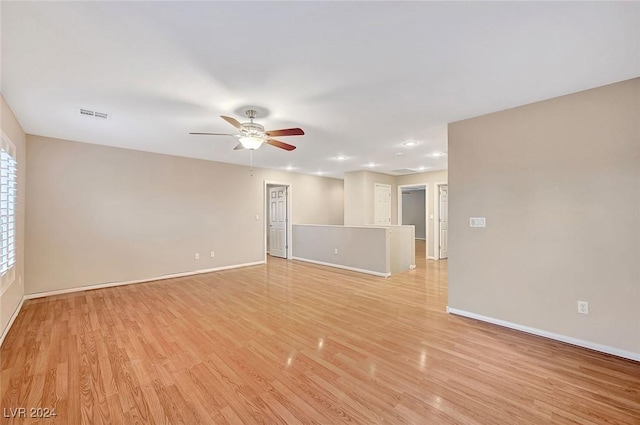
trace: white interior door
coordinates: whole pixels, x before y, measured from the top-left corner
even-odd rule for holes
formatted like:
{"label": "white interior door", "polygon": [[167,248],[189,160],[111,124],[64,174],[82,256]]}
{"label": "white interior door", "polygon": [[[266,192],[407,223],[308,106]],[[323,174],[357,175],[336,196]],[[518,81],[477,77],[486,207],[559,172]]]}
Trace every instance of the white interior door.
{"label": "white interior door", "polygon": [[269,254],[276,257],[287,258],[287,187],[271,187],[269,190]]}
{"label": "white interior door", "polygon": [[439,259],[446,259],[448,255],[448,185],[439,185],[439,190]]}
{"label": "white interior door", "polygon": [[383,184],[375,183],[375,192],[374,196],[375,200],[374,213],[374,224],[379,225],[391,225],[391,186]]}

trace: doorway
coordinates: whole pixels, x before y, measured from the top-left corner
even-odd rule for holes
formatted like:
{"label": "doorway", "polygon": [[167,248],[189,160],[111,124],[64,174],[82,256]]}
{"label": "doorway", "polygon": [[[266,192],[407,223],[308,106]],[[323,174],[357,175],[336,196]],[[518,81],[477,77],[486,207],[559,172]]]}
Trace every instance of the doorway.
{"label": "doorway", "polygon": [[264,194],[265,227],[264,231],[265,263],[267,260],[268,256],[282,258],[286,259],[291,257],[291,239],[292,234],[291,223],[291,185],[287,183],[265,181]]}
{"label": "doorway", "polygon": [[398,225],[415,225],[416,253],[424,253],[425,258],[429,258],[430,251],[428,210],[428,186],[426,182],[420,184],[398,185]]}
{"label": "doorway", "polygon": [[436,239],[434,254],[435,259],[444,259],[448,258],[448,183],[436,183],[435,188],[434,211],[435,215],[434,224],[434,228]]}

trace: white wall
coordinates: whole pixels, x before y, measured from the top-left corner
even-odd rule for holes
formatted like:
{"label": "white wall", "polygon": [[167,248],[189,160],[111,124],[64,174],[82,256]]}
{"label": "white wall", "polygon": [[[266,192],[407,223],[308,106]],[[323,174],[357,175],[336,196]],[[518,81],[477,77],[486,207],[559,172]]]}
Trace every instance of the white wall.
{"label": "white wall", "polygon": [[[31,165],[27,178],[26,275],[25,284],[27,294],[105,283],[144,279],[170,274],[262,261],[264,257],[264,180],[291,183],[294,223],[343,224],[343,184],[342,180],[255,168],[251,177],[248,167],[95,145],[28,135],[27,140],[27,156]],[[216,251],[215,258],[210,258],[209,251]],[[196,252],[200,252],[200,260],[193,258]]]}

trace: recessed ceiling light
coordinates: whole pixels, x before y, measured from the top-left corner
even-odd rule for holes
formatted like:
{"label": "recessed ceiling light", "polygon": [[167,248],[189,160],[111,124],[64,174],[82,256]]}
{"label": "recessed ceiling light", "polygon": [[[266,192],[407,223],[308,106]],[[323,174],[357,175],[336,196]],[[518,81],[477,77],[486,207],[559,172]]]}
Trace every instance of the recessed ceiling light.
{"label": "recessed ceiling light", "polygon": [[428,167],[422,166],[421,166],[417,168],[419,169],[417,170],[422,171],[424,170]]}
{"label": "recessed ceiling light", "polygon": [[419,143],[413,140],[410,140],[403,143],[403,146],[410,147],[416,146]]}
{"label": "recessed ceiling light", "polygon": [[398,152],[393,155],[397,156],[401,156],[405,154],[402,152]]}
{"label": "recessed ceiling light", "polygon": [[294,169],[294,167],[290,165],[289,165],[288,166],[284,168],[288,171],[290,171]]}
{"label": "recessed ceiling light", "polygon": [[315,174],[319,175],[323,175],[324,173],[321,171],[319,171]]}
{"label": "recessed ceiling light", "polygon": [[366,164],[366,166],[370,167],[374,167],[377,165],[373,162],[368,162],[370,163]]}
{"label": "recessed ceiling light", "polygon": [[427,155],[434,158],[436,158],[441,157],[446,155],[446,153],[437,151]]}
{"label": "recessed ceiling light", "polygon": [[347,159],[347,157],[345,156],[339,155],[341,156],[338,156],[334,159],[341,161],[343,161]]}

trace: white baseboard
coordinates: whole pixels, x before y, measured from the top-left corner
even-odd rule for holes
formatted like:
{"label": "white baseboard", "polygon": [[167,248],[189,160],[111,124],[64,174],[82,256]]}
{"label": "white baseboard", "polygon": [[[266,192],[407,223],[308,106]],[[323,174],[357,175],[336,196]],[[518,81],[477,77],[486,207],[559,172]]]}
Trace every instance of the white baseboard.
{"label": "white baseboard", "polygon": [[326,266],[338,268],[357,272],[364,273],[381,277],[389,277],[392,273],[385,273],[379,272],[363,269],[347,266],[337,264],[329,263],[308,259],[296,257],[292,257],[293,260],[297,260]]}
{"label": "white baseboard", "polygon": [[470,312],[453,308],[447,306],[446,311],[448,313],[466,317],[482,321],[513,329],[535,335],[540,336],[597,351],[636,361],[640,361],[640,353],[636,353],[592,342],[550,332],[539,329],[510,322]]}
{"label": "white baseboard", "polygon": [[435,260],[437,259],[433,256],[428,256],[427,259],[434,260]]}
{"label": "white baseboard", "polygon": [[263,261],[246,263],[199,270],[173,274],[159,276],[157,277],[128,281],[112,282],[100,284],[77,287],[59,290],[34,293],[25,295],[23,299],[33,299],[56,295],[78,292],[97,289],[141,283],[159,280],[162,280],[195,275],[243,267],[258,265],[266,263]]}
{"label": "white baseboard", "polygon": [[20,302],[14,311],[7,325],[0,336],[0,346],[1,346],[5,338],[22,308],[25,298],[23,297],[20,301]]}

